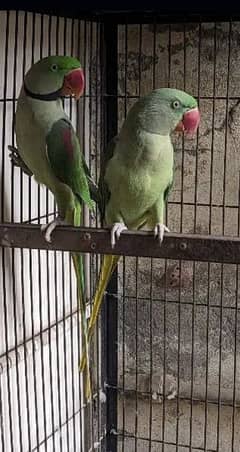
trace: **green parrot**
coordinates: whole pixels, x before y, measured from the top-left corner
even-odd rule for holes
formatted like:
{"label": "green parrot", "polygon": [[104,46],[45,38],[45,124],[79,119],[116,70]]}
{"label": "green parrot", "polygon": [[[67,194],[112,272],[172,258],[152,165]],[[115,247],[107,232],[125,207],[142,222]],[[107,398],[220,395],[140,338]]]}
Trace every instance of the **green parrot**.
{"label": "green parrot", "polygon": [[[15,121],[17,148],[10,147],[12,158],[29,175],[33,174],[37,182],[46,186],[53,194],[57,203],[59,216],[52,222],[42,227],[47,241],[51,242],[51,234],[57,225],[63,223],[80,226],[82,218],[82,207],[84,202],[90,210],[95,207],[92,198],[96,200],[96,187],[91,180],[87,166],[80,149],[79,141],[70,120],[64,112],[61,98],[65,96],[75,96],[77,100],[82,95],[84,88],[84,75],[79,61],[73,57],[63,56],[49,56],[39,61],[32,66],[25,76],[23,85],[18,100]],[[87,399],[91,398],[91,388],[87,336],[86,308],[84,298],[84,281],[82,255],[73,252],[72,257],[77,281],[78,301],[80,306],[83,335],[84,351],[87,356],[87,365],[84,384]]]}
{"label": "green parrot", "polygon": [[[111,243],[113,249],[123,230],[129,229],[136,230],[145,229],[153,229],[157,241],[161,244],[165,231],[170,232],[164,222],[164,212],[168,196],[173,184],[174,151],[170,135],[175,130],[193,133],[197,130],[200,118],[197,102],[191,95],[177,89],[163,88],[154,90],[149,94],[139,99],[130,110],[118,136],[111,141],[107,148],[100,174],[99,185],[101,199],[100,206],[101,216],[105,227],[111,228]],[[88,327],[88,340],[90,341],[102,301],[109,279],[117,264],[120,256],[105,255],[101,266],[99,278],[93,302],[93,307]],[[85,368],[87,356],[83,356],[80,366],[81,371]]]}

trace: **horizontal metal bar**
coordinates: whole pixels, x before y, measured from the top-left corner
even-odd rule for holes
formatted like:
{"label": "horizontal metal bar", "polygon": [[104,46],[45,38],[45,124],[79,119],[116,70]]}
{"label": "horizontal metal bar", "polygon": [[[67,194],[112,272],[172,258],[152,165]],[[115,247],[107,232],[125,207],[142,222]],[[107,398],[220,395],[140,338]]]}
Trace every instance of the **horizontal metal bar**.
{"label": "horizontal metal bar", "polygon": [[39,225],[30,225],[18,223],[6,223],[0,225],[0,246],[4,247],[37,249],[71,251],[87,253],[123,255],[130,256],[161,258],[177,259],[240,264],[240,238],[236,237],[229,237],[170,233],[165,235],[162,245],[160,246],[154,237],[152,232],[146,232],[142,231],[136,232],[129,231],[123,232],[113,251],[110,242],[110,231],[93,228],[57,227],[52,236],[52,243],[50,244],[45,241],[44,236],[40,229]]}
{"label": "horizontal metal bar", "polygon": [[67,426],[68,423],[74,420],[74,419],[80,412],[82,410],[85,408],[85,405],[83,405],[69,417],[63,422],[59,425],[58,425],[42,440],[32,449],[32,452],[35,452],[40,450],[40,447],[47,443],[52,437],[58,433],[62,434],[62,431],[63,427]]}
{"label": "horizontal metal bar", "polygon": [[[152,398],[153,392],[158,399],[158,400],[162,400],[164,398],[170,400],[166,394],[160,391],[142,391],[134,389],[128,388],[125,385],[124,388],[120,385],[121,386],[111,386],[111,388],[117,392],[122,399],[127,397],[133,399],[137,396],[140,398]],[[203,405],[206,403],[217,406],[220,404],[217,399],[208,398],[203,399],[199,397],[190,397],[185,394],[177,396],[180,401],[187,402],[191,402],[198,403]],[[221,400],[221,407],[235,408],[240,409],[240,403],[233,403],[229,400]]]}
{"label": "horizontal metal bar", "polygon": [[[153,23],[154,21],[158,23],[194,22],[205,21],[207,22],[235,20],[240,20],[240,14],[236,2],[230,1],[230,4],[219,3],[217,9],[210,4],[205,6],[198,3],[190,4],[186,2],[179,7],[174,4],[170,7],[162,4],[160,8],[156,7],[156,3],[150,2],[147,8],[139,7],[135,7],[129,8],[127,2],[121,4],[121,9],[113,6],[109,7],[107,2],[104,7],[100,8],[98,2],[92,2],[86,7],[80,7],[78,3],[77,6],[64,8],[59,6],[47,6],[49,7],[37,6],[33,7],[31,2],[22,1],[17,4],[17,9],[50,15],[55,15],[61,17],[78,18],[84,20],[103,22],[109,22],[118,24],[125,23]],[[1,1],[1,9],[14,9],[16,6],[15,4],[11,7],[8,2]]]}
{"label": "horizontal metal bar", "polygon": [[[189,444],[186,444],[178,442],[178,443],[166,440],[161,440],[155,438],[151,440],[151,444],[152,446],[158,444],[173,446],[177,447],[186,448],[189,450],[199,452],[200,452],[207,450],[205,449],[201,446],[191,446],[191,450]],[[135,439],[139,441],[142,441],[149,442],[149,438],[147,436],[135,435],[134,434],[127,431],[123,431],[123,432],[118,431],[116,434],[117,434],[118,438],[123,438],[123,440],[126,440],[127,438],[131,439]],[[208,448],[207,451],[210,452],[218,452],[217,449]]]}
{"label": "horizontal metal bar", "polygon": [[[114,98],[120,100],[137,100],[142,96],[135,94],[137,95],[123,94],[113,94],[103,93],[97,94],[97,95],[93,93],[94,94],[83,94],[79,100],[79,102],[83,102],[85,98],[86,99],[92,99],[90,100],[103,99]],[[197,100],[221,101],[238,101],[240,100],[240,96],[226,96],[228,95],[222,96],[215,95],[209,96],[203,96],[199,95]],[[3,103],[9,103],[7,102],[16,103],[18,99],[19,98],[13,98],[3,97],[5,98],[0,98],[0,102]],[[69,97],[65,97],[66,100],[69,100]]]}
{"label": "horizontal metal bar", "polygon": [[20,351],[26,348],[29,352],[26,354],[31,354],[31,349],[33,342],[36,349],[38,349],[41,345],[45,345],[49,344],[49,336],[55,336],[57,327],[61,331],[67,331],[71,329],[73,323],[77,324],[78,318],[78,310],[76,310],[72,313],[67,315],[59,320],[56,321],[49,326],[43,329],[34,335],[27,338],[25,342],[20,342],[16,347],[12,347],[0,355],[0,375],[6,367],[6,360],[8,359],[11,363],[10,368],[16,361],[16,353],[18,353],[19,361],[20,361],[25,358],[21,356],[24,354]]}
{"label": "horizontal metal bar", "polygon": [[233,305],[225,305],[217,304],[213,303],[213,304],[201,302],[191,301],[178,300],[167,297],[167,301],[166,298],[157,298],[153,297],[151,298],[147,297],[135,296],[124,295],[124,297],[122,296],[121,295],[116,297],[121,300],[123,304],[122,298],[123,299],[124,298],[124,302],[127,303],[127,300],[136,301],[136,300],[149,302],[151,301],[155,303],[159,303],[163,304],[167,302],[167,303],[179,305],[190,306],[197,306],[211,310],[214,309],[214,310],[231,311],[240,311],[240,304],[239,306]]}

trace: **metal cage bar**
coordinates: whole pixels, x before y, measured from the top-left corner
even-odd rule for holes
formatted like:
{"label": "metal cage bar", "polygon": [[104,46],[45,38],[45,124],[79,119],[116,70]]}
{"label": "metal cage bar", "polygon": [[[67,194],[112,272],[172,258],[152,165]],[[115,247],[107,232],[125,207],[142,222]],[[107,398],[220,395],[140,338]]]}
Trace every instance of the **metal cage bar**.
{"label": "metal cage bar", "polygon": [[[117,393],[115,388],[117,384],[118,368],[117,358],[118,358],[117,348],[118,328],[118,312],[116,295],[118,290],[117,281],[117,269],[113,274],[107,288],[107,292],[103,309],[102,321],[104,342],[103,348],[104,352],[104,368],[103,372],[106,395],[106,441],[105,445],[106,451],[117,450],[117,398]],[[104,69],[102,82],[105,84],[103,112],[105,125],[105,146],[117,133],[117,87],[118,79],[117,75],[118,71],[117,64],[118,38],[118,32],[116,24],[104,24],[102,27],[102,47],[101,51],[102,63]]]}

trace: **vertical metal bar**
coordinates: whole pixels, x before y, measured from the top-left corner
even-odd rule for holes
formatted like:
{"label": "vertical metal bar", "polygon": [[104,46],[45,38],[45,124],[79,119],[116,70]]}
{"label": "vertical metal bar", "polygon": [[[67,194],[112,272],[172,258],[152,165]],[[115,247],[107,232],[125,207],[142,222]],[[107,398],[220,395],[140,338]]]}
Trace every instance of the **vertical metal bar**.
{"label": "vertical metal bar", "polygon": [[[51,423],[53,435],[52,436],[52,441],[53,451],[57,450],[56,449],[56,438],[54,433],[55,425],[54,399],[53,394],[53,373],[52,348],[52,344],[53,336],[52,338],[51,317],[51,313],[50,290],[50,268],[49,251],[46,251],[47,273],[46,271],[47,299],[47,312],[48,334],[48,362],[49,366],[50,386],[51,413]],[[50,15],[49,19],[48,30],[48,52],[51,56],[51,41],[52,19]],[[41,15],[41,21],[40,44],[40,58],[42,58],[43,52],[43,15]],[[46,217],[48,222],[49,207],[48,198],[48,191],[46,188],[45,192],[46,200]],[[40,186],[38,189],[38,216],[40,216]]]}
{"label": "vertical metal bar", "polygon": [[[233,395],[232,418],[232,429],[231,448],[231,452],[233,452],[236,450],[235,445],[235,421],[237,396],[236,392],[237,380],[237,345],[238,331],[237,327],[238,323],[238,302],[239,292],[238,288],[239,280],[239,265],[236,265],[236,289],[235,312],[235,323],[234,346],[234,355],[233,378]],[[240,205],[240,171],[239,173],[239,177],[238,200],[238,205]],[[238,216],[238,237],[240,234],[240,211],[239,209]],[[237,448],[237,443],[236,446]]]}
{"label": "vertical metal bar", "polygon": [[[138,274],[139,262],[139,258],[136,258],[136,268],[135,291],[136,289],[135,298],[135,389],[135,445],[135,452],[137,452],[138,444],[137,438],[138,434]],[[138,58],[138,70],[139,74],[138,93],[139,97],[141,97],[141,71],[142,49],[142,24],[139,24],[139,44],[138,51],[139,49]]]}
{"label": "vertical metal bar", "polygon": [[[166,336],[167,332],[166,323],[166,308],[167,300],[166,302],[167,292],[167,277],[166,279],[167,271],[167,263],[168,265],[167,259],[165,259],[164,266],[164,291],[163,314],[163,363],[162,398],[162,451],[160,452],[164,452],[165,448],[165,431],[166,409],[165,397],[166,395]],[[168,87],[170,87],[171,71],[171,40],[172,42],[171,35],[171,24],[169,24],[168,29],[168,33],[169,37],[168,42]],[[166,204],[166,225],[167,223],[168,213],[168,209]]]}
{"label": "vertical metal bar", "polygon": [[[22,309],[22,326],[23,330],[24,356],[24,364],[25,380],[26,402],[27,425],[28,439],[28,446],[31,451],[31,447],[32,449],[31,430],[30,415],[29,388],[28,369],[27,358],[26,335],[26,323],[25,302],[24,287],[25,289],[24,266],[24,255],[23,250],[20,251],[21,261],[21,275],[22,297],[22,301],[21,305]],[[25,11],[24,20],[24,26],[23,49],[23,67],[22,65],[23,73],[23,78],[25,74],[26,64],[27,31],[28,23],[27,18],[27,14]],[[23,173],[21,169],[20,176],[20,221],[23,222]]]}
{"label": "vertical metal bar", "polygon": [[[6,279],[6,275],[5,271],[6,265],[6,250],[2,249],[2,253],[3,285],[2,289],[3,293],[3,304],[4,326],[4,334],[7,365],[6,371],[7,373],[7,396],[8,406],[10,437],[10,446],[13,451],[13,432],[12,409],[11,393],[10,376],[10,361],[8,355],[9,348],[8,335],[8,315],[7,302]],[[9,10],[6,13],[6,32],[5,53],[4,64],[5,62],[4,73],[4,79],[3,96],[5,100],[7,96],[7,81],[8,59],[9,35]],[[5,206],[4,202],[5,184],[5,154],[3,151],[2,155],[1,180],[1,221],[4,222],[5,216]],[[6,136],[6,100],[3,104],[2,134],[2,150],[6,149],[5,148]]]}
{"label": "vertical metal bar", "polygon": [[[99,104],[98,89],[99,67],[99,22],[97,21],[95,25],[96,29],[95,33],[96,39],[95,68],[96,66],[95,77],[95,143],[98,144],[99,142],[98,124],[99,114]],[[97,392],[96,397],[97,427],[97,440],[100,444],[101,432],[101,400],[99,396],[100,392],[100,371],[99,366],[100,360],[99,339],[100,335],[97,333],[96,348],[96,352],[94,356],[96,359],[96,388]],[[98,256],[91,256],[92,260],[92,264],[90,268],[92,270],[94,265],[94,259],[96,264],[96,269],[99,270],[97,265],[98,261]],[[97,153],[95,156],[95,172],[96,178],[98,181]],[[99,325],[99,317],[97,323],[97,331],[100,332]],[[90,281],[93,281],[92,274],[94,272],[90,271]],[[90,153],[90,165],[91,163],[91,151]],[[97,216],[96,218],[96,227],[97,225]],[[97,144],[96,146],[96,153],[97,151]]]}
{"label": "vertical metal bar", "polygon": [[[150,350],[149,363],[149,401],[150,405],[149,414],[149,443],[148,452],[151,452],[152,448],[152,435],[153,413],[153,355],[153,274],[154,262],[151,257],[150,264],[150,291],[149,298],[150,296],[149,317],[149,346]],[[156,63],[155,65],[156,59],[156,21],[154,18],[153,27],[153,71],[152,86],[154,90],[156,87]]]}
{"label": "vertical metal bar", "polygon": [[[93,24],[91,21],[88,25],[88,67],[89,79],[88,92],[89,96],[88,98],[89,120],[89,129],[88,146],[86,155],[88,162],[90,171],[91,173],[91,163],[89,157],[91,151],[93,139],[93,133],[94,127],[92,127],[93,117],[93,64],[92,66],[93,60]],[[92,407],[88,404],[87,411],[87,416],[86,420],[89,422],[88,431],[90,434],[90,427],[91,429],[91,448],[94,444],[94,424],[95,424],[93,416],[93,411]],[[86,273],[85,277],[86,285],[86,293],[88,297],[90,292],[89,281],[90,276],[89,271],[89,256],[85,256],[85,265]],[[94,377],[93,372],[91,376],[92,378],[92,385],[94,390]],[[85,216],[85,223],[89,225],[89,218],[86,218],[88,216]]]}
{"label": "vertical metal bar", "polygon": [[139,263],[139,259],[137,256],[136,261],[135,282],[135,421],[134,448],[135,452],[137,452],[138,448],[138,442],[137,438],[138,434],[138,281]]}
{"label": "vertical metal bar", "polygon": [[[225,131],[224,154],[224,163],[223,186],[223,204],[222,227],[222,234],[225,235],[225,206],[226,184],[226,165],[227,159],[228,137],[228,131],[229,99],[229,95],[230,73],[231,49],[231,40],[232,24],[231,21],[229,26],[228,41],[228,55],[227,78],[226,106],[225,113]],[[219,367],[218,390],[218,404],[217,427],[217,443],[216,448],[217,452],[221,451],[220,450],[220,428],[221,406],[221,393],[222,371],[222,336],[223,314],[223,264],[221,264],[221,281],[220,288],[221,292],[220,301],[220,316],[219,320],[220,324],[219,329]]]}
{"label": "vertical metal bar", "polygon": [[[212,208],[213,186],[213,161],[214,147],[215,127],[214,129],[215,121],[215,107],[216,85],[216,32],[217,28],[215,22],[214,29],[214,56],[213,79],[213,94],[212,117],[212,129],[211,152],[210,175],[210,188],[209,211],[209,232],[211,235],[212,223]],[[210,282],[211,274],[210,276],[211,265],[212,264],[208,263],[208,276],[207,299],[207,312],[206,335],[206,366],[205,389],[205,408],[204,431],[204,450],[207,451],[207,439],[208,417],[208,381],[209,371],[208,367],[209,359],[209,331],[210,309]]]}
{"label": "vertical metal bar", "polygon": [[[14,248],[12,251],[12,270],[13,292],[13,308],[14,330],[14,342],[16,365],[16,377],[17,399],[18,424],[19,436],[19,444],[20,452],[24,451],[23,450],[22,430],[21,425],[21,409],[20,392],[19,369],[18,339],[17,314],[17,304],[16,289],[15,266],[15,259],[16,251]],[[13,76],[13,90],[12,94],[13,98],[12,115],[14,124],[15,111],[16,95],[16,75],[18,44],[18,24],[19,18],[18,11],[16,11],[15,16],[15,28],[14,51]],[[14,222],[14,209],[15,205],[14,200],[14,188],[15,184],[14,177],[15,168],[12,164],[11,171],[11,179],[12,183],[11,186],[11,222]],[[14,146],[14,127],[12,127],[12,143]]]}
{"label": "vertical metal bar", "polygon": [[3,411],[2,394],[2,368],[0,368],[0,427],[1,445],[1,452],[5,452],[6,448],[5,447],[4,428],[4,418]]}
{"label": "vertical metal bar", "polygon": [[[193,389],[194,367],[194,356],[195,336],[195,332],[194,328],[195,322],[195,283],[196,267],[196,263],[194,260],[193,265],[193,269],[192,292],[193,296],[192,303],[192,313],[191,320],[192,326],[191,357],[191,371],[190,402],[190,437],[189,446],[192,450],[192,441],[193,419]],[[194,190],[194,232],[196,231],[197,217],[197,197],[198,191],[197,193],[198,187],[198,153],[196,153],[195,177]],[[200,74],[201,52],[201,21],[199,24],[199,40],[198,63],[198,93],[197,97],[199,102],[200,92]],[[199,129],[197,135],[197,147],[198,149],[199,137]]]}
{"label": "vertical metal bar", "polygon": [[149,398],[150,402],[149,423],[149,446],[148,451],[151,452],[152,448],[152,435],[153,413],[153,392],[152,388],[153,374],[153,331],[152,333],[153,327],[153,260],[151,257],[150,264],[150,304],[149,308],[150,312],[149,317],[149,343],[150,351],[149,362],[150,366],[149,385]]}
{"label": "vertical metal bar", "polygon": [[[87,440],[86,438],[87,434],[87,430],[85,426],[85,416],[82,415],[82,410],[84,398],[82,394],[82,387],[83,389],[82,381],[82,377],[79,371],[78,378],[78,385],[79,399],[80,411],[79,418],[80,440],[80,452],[83,452],[85,447],[87,444]],[[80,362],[81,354],[81,346],[80,348],[81,340],[81,331],[80,327],[81,323],[80,315],[80,311],[78,308],[77,315],[77,326],[78,348],[78,362]],[[79,19],[78,24],[78,44],[77,51],[79,57],[80,55],[80,49],[81,41],[80,43],[81,35],[81,22]],[[86,27],[86,22],[84,22],[84,41],[83,45],[84,51],[84,57],[86,50],[86,41],[85,37]],[[83,134],[83,148],[84,150],[85,138],[85,132],[84,121],[85,115],[83,115],[83,122],[82,126]],[[77,108],[77,116],[76,114],[77,127],[78,129],[79,119],[79,108]],[[83,108],[85,112],[85,95],[83,98]],[[83,64],[84,70],[86,67],[86,59],[85,58]],[[86,409],[83,413],[85,414]]]}
{"label": "vertical metal bar", "polygon": [[[118,289],[117,280],[117,271],[115,271],[108,285],[105,299],[102,320],[103,318],[104,344],[104,354],[106,393],[107,398],[106,403],[106,452],[117,452],[117,392],[116,388],[118,379],[118,353],[117,349],[118,329],[118,319],[117,296]],[[109,22],[105,22],[102,26],[102,46],[101,57],[102,61],[101,66],[103,69],[103,79],[105,83],[104,110],[104,117],[105,145],[116,135],[118,126],[117,119],[117,113],[118,109],[117,100],[118,72],[118,29],[116,24]]]}
{"label": "vertical metal bar", "polygon": [[[74,314],[73,309],[73,299],[72,276],[72,258],[69,252],[69,299],[70,321],[70,334],[71,356],[71,383],[70,383],[72,390],[72,399],[73,431],[73,451],[77,450],[76,434],[75,405],[75,390],[74,373],[74,369],[76,365],[74,362],[74,340],[73,333],[74,329],[73,318]],[[71,24],[71,56],[74,52],[74,36],[75,26],[74,19],[72,19]],[[70,120],[72,120],[72,100],[70,100]],[[81,407],[80,410],[81,413]]]}
{"label": "vertical metal bar", "polygon": [[[179,401],[180,381],[180,371],[181,349],[181,292],[182,270],[182,262],[180,259],[179,264],[179,278],[178,301],[178,345],[177,356],[178,354],[177,363],[177,405],[176,428],[176,452],[178,448],[179,442],[179,427],[180,409],[179,405],[180,399]],[[185,145],[184,134],[182,137],[182,151],[181,174],[181,190],[180,213],[180,232],[183,233],[183,217],[184,195],[184,173],[185,151]],[[183,68],[183,89],[185,92],[186,86],[186,27],[184,22],[183,25],[183,51],[184,55]]]}
{"label": "vertical metal bar", "polygon": [[125,448],[125,397],[126,399],[125,392],[125,320],[126,316],[125,311],[126,295],[125,297],[126,277],[126,260],[124,256],[123,259],[123,287],[122,308],[122,380],[122,392],[123,396],[122,401],[122,452],[124,452]]}
{"label": "vertical metal bar", "polygon": [[65,285],[66,280],[65,263],[65,253],[61,251],[62,273],[62,286],[63,306],[63,310],[62,314],[63,322],[62,326],[63,342],[63,354],[62,358],[64,370],[64,381],[65,403],[65,411],[66,433],[66,438],[65,442],[67,447],[67,450],[70,450],[70,440],[69,425],[68,418],[69,420],[68,403],[68,395],[67,372],[67,354],[66,337],[67,331],[66,326],[66,314],[67,316],[66,308]]}
{"label": "vertical metal bar", "polygon": [[[83,137],[82,141],[83,145],[83,152],[85,156],[86,154],[87,141],[86,134],[86,129],[88,129],[89,139],[91,134],[91,122],[89,117],[89,124],[88,126],[88,120],[86,119],[87,107],[86,95],[89,94],[89,115],[90,117],[91,111],[91,100],[90,96],[91,92],[91,64],[89,61],[90,57],[89,52],[89,41],[88,37],[89,27],[89,23],[84,20],[83,41],[83,67],[85,68],[86,76],[87,80],[87,74],[89,78],[88,83],[88,88],[89,92],[86,91],[83,100],[83,110],[82,125]],[[86,402],[85,396],[83,391],[83,397],[82,397],[84,408],[83,427],[84,425],[84,450],[88,451],[93,445],[92,438],[92,419],[91,415],[92,409],[92,405]],[[86,264],[86,260],[84,257],[84,270],[88,269]],[[82,344],[83,342],[83,336],[82,329],[80,329],[79,332],[82,338]],[[83,212],[84,216],[84,222],[86,219],[86,212],[85,208]],[[85,274],[85,282],[88,281],[88,275]],[[79,324],[81,324],[80,310],[79,312]],[[84,389],[84,385],[82,383],[82,389]],[[88,142],[91,148],[91,142]],[[81,45],[80,41],[78,45]],[[90,52],[91,54],[91,47]],[[79,50],[80,53],[80,47]],[[87,83],[86,86],[87,89]],[[88,286],[85,287],[88,288]]]}
{"label": "vertical metal bar", "polygon": [[[56,327],[56,353],[57,375],[57,383],[58,393],[57,397],[58,401],[58,415],[60,435],[60,451],[63,452],[62,425],[62,403],[61,390],[62,384],[60,370],[60,335],[61,333],[59,327],[59,300],[60,298],[58,292],[58,276],[60,273],[60,269],[57,261],[57,257],[60,253],[54,252],[54,275],[55,297],[55,305]],[[59,55],[59,18],[57,15],[56,26],[56,54]],[[56,208],[56,203],[54,201],[54,212]]]}
{"label": "vertical metal bar", "polygon": [[[29,282],[30,290],[30,298],[31,320],[32,347],[32,355],[33,377],[34,401],[34,411],[36,430],[36,444],[39,444],[39,419],[38,408],[37,387],[36,364],[36,352],[34,340],[35,330],[34,307],[33,282],[32,250],[29,250],[29,272],[30,278]],[[46,437],[46,416],[44,390],[44,383],[43,360],[43,351],[42,349],[43,345],[41,341],[41,375],[42,383],[43,403],[44,425],[44,437]],[[31,223],[32,191],[32,181],[31,177],[28,177],[28,197],[29,201],[28,206],[28,219]],[[41,331],[41,315],[40,308],[42,295],[41,282],[41,268],[40,259],[39,257],[38,266],[39,288],[39,305],[40,327]],[[34,63],[35,32],[35,13],[33,13],[32,18],[32,59],[31,63]],[[38,256],[40,256],[40,251],[38,251]],[[45,444],[45,451],[46,449],[46,442]]]}
{"label": "vertical metal bar", "polygon": [[[56,450],[56,436],[54,432],[55,430],[55,424],[57,417],[57,415],[55,419],[54,400],[53,383],[54,379],[53,372],[53,337],[51,325],[51,310],[50,287],[50,258],[49,260],[50,254],[48,250],[46,253],[47,267],[47,272],[46,276],[47,280],[47,312],[48,334],[48,353],[50,388],[51,412],[51,422],[53,435],[52,436],[52,440],[53,450]],[[44,20],[45,16],[41,14],[40,44],[40,58],[42,58],[43,54]],[[48,52],[50,56],[52,52],[52,39],[51,35],[52,25],[52,18],[53,17],[49,16],[48,31]],[[45,186],[46,214],[46,221],[48,221],[49,215],[49,191]],[[41,209],[41,205],[40,186],[38,186],[38,218],[40,217]],[[39,259],[40,261],[40,254]]]}
{"label": "vertical metal bar", "polygon": [[[62,418],[61,409],[62,405],[61,400],[61,388],[60,367],[60,361],[59,340],[59,325],[58,320],[59,322],[58,313],[58,303],[59,299],[57,283],[57,276],[59,272],[59,269],[57,265],[57,254],[55,251],[54,256],[54,270],[55,268],[54,274],[55,296],[55,305],[56,327],[56,345],[57,377],[58,406],[58,411],[59,427],[61,431],[62,422]],[[62,435],[60,431],[60,451],[63,451]]]}
{"label": "vertical metal bar", "polygon": [[[122,369],[123,379],[122,388],[123,392],[122,415],[122,452],[124,452],[125,448],[125,314],[125,306],[126,300],[125,293],[126,277],[125,279],[126,273],[126,259],[124,255],[123,260],[123,297],[122,304],[123,302],[122,313],[122,319],[123,317],[122,326]],[[124,77],[124,116],[126,119],[127,113],[127,90],[128,68],[128,25],[126,20],[125,27],[125,31],[124,35],[125,41],[125,47],[124,52],[125,56]]]}
{"label": "vertical metal bar", "polygon": [[[64,375],[63,380],[64,378],[65,401],[65,411],[66,433],[66,438],[65,442],[66,444],[67,450],[70,450],[70,439],[69,424],[68,395],[67,373],[68,365],[67,355],[66,334],[67,334],[66,327],[66,314],[67,316],[66,307],[66,301],[65,290],[66,280],[65,261],[64,256],[65,258],[65,253],[61,251],[62,273],[62,286],[63,308],[62,316],[63,318],[63,359],[62,359],[64,370]],[[67,38],[66,34],[67,30],[67,20],[68,19],[64,18],[63,37],[63,54],[66,55],[66,42]]]}
{"label": "vertical metal bar", "polygon": [[[100,88],[99,92],[100,100],[101,131],[100,140],[100,150],[99,163],[101,167],[103,150],[105,149],[105,132],[104,128],[105,110],[104,96],[105,90],[105,74],[103,65],[104,61],[105,54],[104,47],[104,28],[102,23],[100,21],[99,30],[99,61],[100,69],[99,73],[100,77]],[[100,328],[100,358],[101,388],[106,397],[105,386],[105,333],[104,322],[105,318],[104,315],[105,311],[103,306],[102,314],[99,320]],[[101,405],[101,414],[102,434],[101,447],[103,451],[106,451],[106,403]],[[97,275],[101,266],[101,259],[97,259],[97,263],[96,273]]]}

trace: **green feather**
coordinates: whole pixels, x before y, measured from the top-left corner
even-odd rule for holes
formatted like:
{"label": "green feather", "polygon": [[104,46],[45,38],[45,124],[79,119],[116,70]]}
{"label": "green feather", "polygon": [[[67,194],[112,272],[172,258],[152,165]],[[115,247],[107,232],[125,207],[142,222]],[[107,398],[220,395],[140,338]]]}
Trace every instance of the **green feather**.
{"label": "green feather", "polygon": [[83,200],[91,210],[94,206],[93,202],[91,198],[86,174],[84,170],[84,165],[80,149],[79,141],[71,124],[68,120],[64,118],[55,122],[52,127],[46,138],[47,150],[48,159],[56,177],[71,188],[74,194],[79,198]]}

